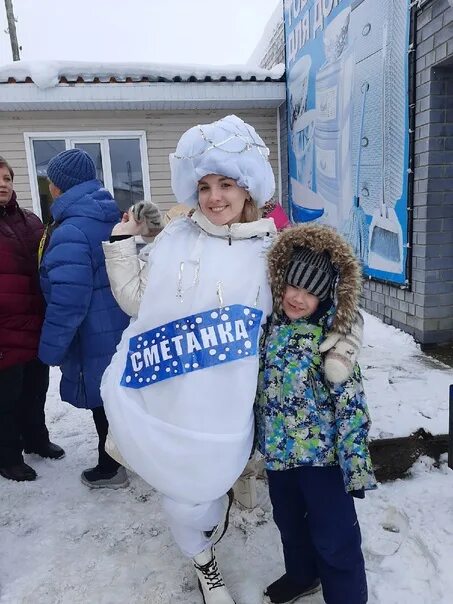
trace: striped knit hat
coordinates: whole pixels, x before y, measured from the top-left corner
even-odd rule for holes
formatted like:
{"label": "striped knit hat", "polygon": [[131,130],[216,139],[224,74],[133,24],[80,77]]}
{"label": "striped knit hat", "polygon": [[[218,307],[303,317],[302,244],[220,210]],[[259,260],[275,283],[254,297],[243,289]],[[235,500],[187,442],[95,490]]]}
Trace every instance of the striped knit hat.
{"label": "striped knit hat", "polygon": [[303,288],[320,299],[322,301],[327,299],[331,295],[335,278],[337,273],[330,259],[330,254],[326,251],[318,253],[309,248],[303,247],[295,248],[287,269],[285,279],[286,283],[295,287]]}

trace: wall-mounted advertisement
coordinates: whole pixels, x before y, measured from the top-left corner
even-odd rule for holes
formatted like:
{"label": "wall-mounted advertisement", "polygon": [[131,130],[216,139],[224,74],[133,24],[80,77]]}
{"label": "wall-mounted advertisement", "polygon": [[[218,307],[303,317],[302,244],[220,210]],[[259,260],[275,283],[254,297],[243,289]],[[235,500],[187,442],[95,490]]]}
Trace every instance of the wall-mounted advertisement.
{"label": "wall-mounted advertisement", "polygon": [[333,226],[347,237],[363,264],[365,274],[400,284],[406,282],[408,168],[409,154],[408,48],[410,16],[409,0],[285,0],[285,26],[289,135],[290,207],[292,221],[299,222],[315,220]]}

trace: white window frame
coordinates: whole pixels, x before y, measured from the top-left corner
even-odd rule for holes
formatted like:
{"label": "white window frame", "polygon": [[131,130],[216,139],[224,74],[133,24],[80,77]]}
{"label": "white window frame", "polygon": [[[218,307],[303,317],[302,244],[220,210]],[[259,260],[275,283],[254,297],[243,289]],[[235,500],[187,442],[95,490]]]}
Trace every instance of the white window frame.
{"label": "white window frame", "polygon": [[151,191],[146,131],[80,131],[24,132],[27,165],[30,181],[33,210],[42,219],[36,168],[34,156],[33,140],[64,140],[66,149],[74,148],[75,143],[85,143],[92,142],[100,144],[103,163],[104,177],[104,184],[113,196],[113,184],[107,139],[129,139],[134,138],[139,140],[144,192],[144,199],[151,200]]}
{"label": "white window frame", "polygon": [[[70,148],[75,148],[75,144],[92,143],[99,144],[101,152],[104,185],[110,192],[113,196],[113,179],[111,171],[111,164],[107,137],[102,138],[87,136],[70,137]],[[122,137],[113,137],[117,139]],[[130,138],[136,138],[135,136]],[[142,173],[143,171],[143,165],[142,167]]]}

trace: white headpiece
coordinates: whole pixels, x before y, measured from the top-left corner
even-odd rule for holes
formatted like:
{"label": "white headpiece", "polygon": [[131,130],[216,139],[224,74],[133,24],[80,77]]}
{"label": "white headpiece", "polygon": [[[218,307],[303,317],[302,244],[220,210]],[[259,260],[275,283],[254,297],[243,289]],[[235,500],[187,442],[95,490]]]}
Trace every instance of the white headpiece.
{"label": "white headpiece", "polygon": [[246,189],[260,208],[273,196],[275,189],[275,181],[273,171],[268,159],[269,150],[254,128],[246,123],[235,115],[230,115],[210,124],[195,126],[184,133],[179,141],[174,154],[170,154],[171,182],[173,191],[178,202],[194,208],[198,202],[198,181],[208,174],[217,174],[236,180],[238,185]]}

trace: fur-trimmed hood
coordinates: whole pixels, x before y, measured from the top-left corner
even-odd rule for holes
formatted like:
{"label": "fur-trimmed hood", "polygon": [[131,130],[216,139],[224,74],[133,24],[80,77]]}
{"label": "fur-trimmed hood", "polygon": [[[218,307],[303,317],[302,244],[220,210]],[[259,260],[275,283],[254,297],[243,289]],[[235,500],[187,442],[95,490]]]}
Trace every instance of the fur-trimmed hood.
{"label": "fur-trimmed hood", "polygon": [[361,267],[351,248],[344,238],[332,228],[324,225],[312,224],[303,224],[286,229],[275,240],[269,252],[268,259],[268,267],[274,302],[274,311],[282,312],[282,301],[285,284],[285,274],[294,249],[298,247],[307,247],[317,252],[328,251],[332,262],[338,272],[337,282],[335,292],[335,302],[336,310],[334,319],[331,329],[344,334],[349,332],[359,309],[359,298],[362,286]]}

